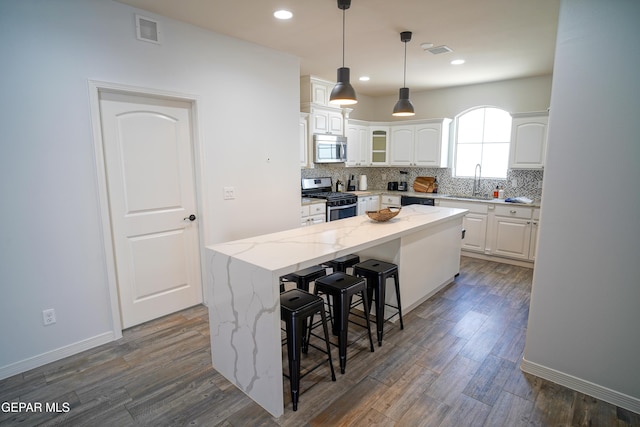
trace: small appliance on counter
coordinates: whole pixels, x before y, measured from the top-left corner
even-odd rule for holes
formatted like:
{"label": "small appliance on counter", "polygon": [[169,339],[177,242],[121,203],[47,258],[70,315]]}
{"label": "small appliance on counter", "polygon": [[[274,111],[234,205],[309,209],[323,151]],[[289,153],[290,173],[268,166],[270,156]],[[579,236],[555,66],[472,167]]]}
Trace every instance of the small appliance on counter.
{"label": "small appliance on counter", "polygon": [[356,191],[356,186],[355,175],[351,174],[347,183],[347,191]]}
{"label": "small appliance on counter", "polygon": [[359,178],[359,182],[358,186],[360,191],[364,191],[367,190],[367,176],[365,175],[360,175]]}
{"label": "small appliance on counter", "polygon": [[[406,180],[402,181],[401,180],[398,184],[398,191],[408,191],[408,184]],[[406,175],[409,173],[406,171],[400,171],[400,173],[402,176],[402,178],[406,179]]]}
{"label": "small appliance on counter", "polygon": [[397,191],[398,189],[398,182],[396,181],[392,182],[388,182],[387,186],[387,190],[390,191]]}

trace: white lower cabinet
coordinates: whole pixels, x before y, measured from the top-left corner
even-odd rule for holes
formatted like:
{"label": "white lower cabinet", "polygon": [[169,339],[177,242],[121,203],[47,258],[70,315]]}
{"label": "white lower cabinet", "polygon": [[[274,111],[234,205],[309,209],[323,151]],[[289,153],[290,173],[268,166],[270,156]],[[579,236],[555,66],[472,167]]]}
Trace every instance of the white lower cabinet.
{"label": "white lower cabinet", "polygon": [[313,225],[314,224],[326,222],[326,202],[320,203],[305,204],[301,205],[301,226]]}
{"label": "white lower cabinet", "polygon": [[529,254],[529,259],[533,261],[535,260],[536,248],[537,250],[538,231],[540,219],[540,208],[533,208],[532,223]]}
{"label": "white lower cabinet", "polygon": [[[494,212],[491,255],[494,255],[523,260],[533,260],[535,257],[535,251],[537,239],[538,219],[533,220],[533,208],[517,206],[496,206]],[[539,209],[535,209],[537,217],[539,217]]]}
{"label": "white lower cabinet", "polygon": [[380,209],[380,195],[368,195],[366,196],[358,196],[358,200],[357,215],[364,215],[368,211],[376,211]]}
{"label": "white lower cabinet", "polygon": [[439,206],[444,207],[448,207],[464,209],[468,209],[469,213],[463,218],[463,227],[465,230],[465,236],[462,242],[462,249],[469,251],[483,253],[485,253],[488,218],[488,208],[487,204],[468,202],[445,200],[440,200]]}
{"label": "white lower cabinet", "polygon": [[470,210],[463,220],[463,227],[466,231],[465,237],[462,241],[462,249],[469,252],[474,252],[498,258],[508,258],[527,262],[535,260],[540,212],[539,208],[507,204],[503,205],[490,203],[456,201],[441,199],[436,201],[436,206],[458,208]]}
{"label": "white lower cabinet", "polygon": [[401,207],[401,196],[383,194],[381,197],[380,202],[380,209],[395,207]]}

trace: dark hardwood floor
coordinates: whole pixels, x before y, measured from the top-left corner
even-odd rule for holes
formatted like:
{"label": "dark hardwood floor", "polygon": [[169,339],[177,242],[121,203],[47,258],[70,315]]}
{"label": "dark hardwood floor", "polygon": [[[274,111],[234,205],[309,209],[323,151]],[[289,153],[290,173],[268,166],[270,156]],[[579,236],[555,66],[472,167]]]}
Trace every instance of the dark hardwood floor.
{"label": "dark hardwood floor", "polygon": [[[352,329],[346,373],[331,383],[327,368],[322,368],[305,377],[298,412],[292,412],[288,384],[285,380],[285,414],[276,420],[211,368],[207,309],[199,306],[126,330],[122,339],[1,381],[0,396],[2,402],[51,403],[69,404],[69,412],[0,412],[0,425],[114,426],[327,426],[640,426],[640,415],[521,372],[519,366],[524,347],[532,274],[529,269],[463,257],[460,275],[455,282],[405,316],[403,332],[394,324],[386,325],[383,346],[370,353],[361,328]],[[316,356],[311,350],[306,363]]]}

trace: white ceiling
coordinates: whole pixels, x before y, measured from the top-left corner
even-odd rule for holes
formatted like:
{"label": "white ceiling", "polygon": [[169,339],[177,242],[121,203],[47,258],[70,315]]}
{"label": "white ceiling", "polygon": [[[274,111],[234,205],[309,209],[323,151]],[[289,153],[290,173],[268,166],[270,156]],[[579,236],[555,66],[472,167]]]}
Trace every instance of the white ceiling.
{"label": "white ceiling", "polygon": [[[413,31],[413,38],[407,45],[407,86],[413,92],[430,89],[552,74],[559,5],[559,0],[352,0],[351,6],[346,12],[345,66],[351,68],[351,82],[358,93],[371,96],[395,94],[402,85],[403,77],[404,46],[400,39],[400,31]],[[336,69],[342,65],[342,13],[335,0],[116,0],[123,3],[161,15],[298,56],[301,62],[301,75],[309,74],[331,81],[336,81]],[[426,42],[450,47],[453,52],[436,55],[424,51],[420,45]],[[279,21],[272,17],[274,10],[290,9],[294,15],[290,21]],[[467,63],[457,66],[450,65],[450,60],[463,58]],[[361,82],[357,79],[363,75],[371,76],[370,82]]]}

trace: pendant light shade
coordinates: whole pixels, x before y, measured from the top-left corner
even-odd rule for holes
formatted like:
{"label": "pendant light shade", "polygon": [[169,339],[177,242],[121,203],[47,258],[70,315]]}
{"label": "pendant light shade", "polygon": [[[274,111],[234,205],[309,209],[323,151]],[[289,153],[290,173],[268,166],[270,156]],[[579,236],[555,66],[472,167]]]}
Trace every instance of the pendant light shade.
{"label": "pendant light shade", "polygon": [[409,88],[404,87],[399,90],[399,99],[395,105],[393,109],[392,116],[411,116],[415,115],[414,107],[409,98]]}
{"label": "pendant light shade", "polygon": [[331,104],[346,105],[352,105],[357,103],[356,93],[350,82],[350,69],[344,66],[345,50],[345,10],[349,8],[351,4],[351,0],[337,0],[338,8],[343,11],[343,26],[342,67],[337,69],[337,83],[331,92],[329,101]]}
{"label": "pendant light shade", "polygon": [[412,36],[412,32],[406,31],[400,33],[401,41],[405,44],[404,61],[404,70],[403,87],[399,91],[399,99],[395,105],[393,109],[392,116],[414,116],[415,114],[414,108],[409,98],[409,88],[406,87],[406,43],[410,41]]}
{"label": "pendant light shade", "polygon": [[357,103],[356,94],[354,89],[350,83],[350,68],[342,67],[337,69],[337,82],[330,95],[330,103],[344,105],[352,105]]}

